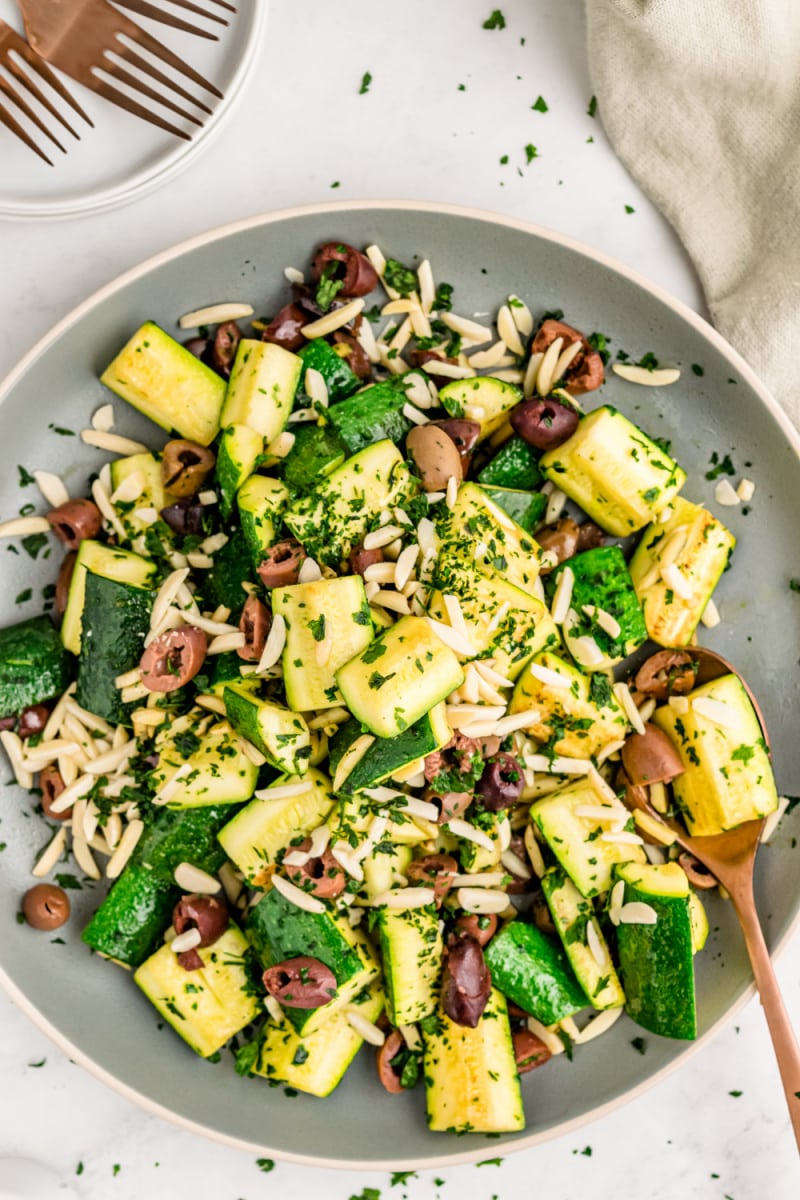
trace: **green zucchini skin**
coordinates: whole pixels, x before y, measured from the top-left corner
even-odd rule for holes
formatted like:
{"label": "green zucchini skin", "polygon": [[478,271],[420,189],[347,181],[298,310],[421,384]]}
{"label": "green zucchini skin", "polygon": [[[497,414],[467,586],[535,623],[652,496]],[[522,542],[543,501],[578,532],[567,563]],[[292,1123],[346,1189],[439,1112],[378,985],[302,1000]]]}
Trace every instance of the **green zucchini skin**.
{"label": "green zucchini skin", "polygon": [[389,383],[376,383],[349,399],[333,406],[329,411],[328,418],[351,456],[367,446],[384,439],[389,439],[399,445],[408,433],[412,424],[402,411],[407,401],[405,390],[401,385]]}
{"label": "green zucchini skin", "polygon": [[359,377],[353,372],[346,359],[337,353],[324,339],[318,338],[311,341],[299,351],[299,356],[303,362],[301,381],[302,388],[306,370],[312,368],[318,370],[327,386],[329,401],[333,404],[348,398],[362,386]]}
{"label": "green zucchini skin", "polygon": [[238,619],[246,599],[246,594],[242,587],[243,582],[252,582],[253,574],[248,545],[241,528],[237,527],[234,531],[227,530],[230,540],[214,555],[214,565],[207,573],[203,591],[212,608],[223,605],[231,609],[233,620]]}
{"label": "green zucchini skin", "polygon": [[545,514],[548,502],[548,497],[540,493],[508,488],[497,487],[496,485],[485,485],[484,490],[489,498],[515,520],[518,525],[527,532],[533,534]]}
{"label": "green zucchini skin", "polygon": [[43,703],[64,691],[72,680],[74,659],[63,647],[59,633],[47,616],[39,616],[0,630],[0,717],[17,716],[26,708]]}
{"label": "green zucchini skin", "polygon": [[559,944],[535,926],[519,920],[513,920],[492,939],[484,951],[485,961],[491,972],[493,983],[504,995],[544,1024],[549,1026],[587,1007],[590,1003],[576,979],[565,953]]}
{"label": "green zucchini skin", "polygon": [[340,465],[346,457],[346,449],[335,430],[329,426],[320,426],[309,424],[301,424],[294,429],[295,441],[291,450],[284,460],[282,466],[283,480],[288,487],[297,492],[308,492],[321,476]]}
{"label": "green zucchini skin", "polygon": [[116,677],[136,667],[142,656],[145,636],[149,631],[154,592],[96,575],[87,570],[76,696],[77,702],[88,710],[115,724],[130,725],[130,705],[124,704],[115,682]]}
{"label": "green zucchini skin", "polygon": [[[576,636],[588,634],[594,638],[603,653],[614,659],[626,657],[646,641],[648,636],[643,613],[622,550],[616,544],[588,550],[574,556],[553,570],[547,578],[546,591],[551,599],[562,571],[568,566],[575,575],[571,606],[579,616],[579,624],[573,628]],[[594,620],[583,613],[583,605],[593,605],[611,614],[620,625],[620,634],[616,639],[597,626]]]}
{"label": "green zucchini skin", "polygon": [[491,460],[478,474],[478,483],[520,490],[534,490],[542,484],[544,477],[538,465],[540,454],[520,437],[516,435],[506,441]]}
{"label": "green zucchini skin", "polygon": [[[371,787],[388,778],[397,770],[437,749],[439,745],[433,734],[429,718],[427,714],[402,733],[390,739],[377,739],[354,767],[341,786],[340,793],[349,796],[366,787]],[[331,777],[335,776],[338,765],[344,753],[362,733],[361,723],[355,718],[351,719],[341,726],[329,744],[329,766]]]}
{"label": "green zucchini skin", "polygon": [[162,808],[146,828],[130,862],[83,931],[82,938],[92,949],[136,968],[156,950],[182,892],[173,879],[174,869],[182,862],[189,862],[213,874],[223,865],[226,856],[217,842],[217,833],[231,816],[230,805],[172,811]]}

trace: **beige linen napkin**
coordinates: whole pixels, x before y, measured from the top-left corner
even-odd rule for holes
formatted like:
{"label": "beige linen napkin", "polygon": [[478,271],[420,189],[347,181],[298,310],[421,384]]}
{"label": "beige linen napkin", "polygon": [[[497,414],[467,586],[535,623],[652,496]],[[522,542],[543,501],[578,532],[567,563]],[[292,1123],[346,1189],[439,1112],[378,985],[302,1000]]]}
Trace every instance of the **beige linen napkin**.
{"label": "beige linen napkin", "polygon": [[676,229],[696,266],[715,324],[761,376],[800,427],[800,0],[587,0],[590,66],[601,118],[622,161]]}

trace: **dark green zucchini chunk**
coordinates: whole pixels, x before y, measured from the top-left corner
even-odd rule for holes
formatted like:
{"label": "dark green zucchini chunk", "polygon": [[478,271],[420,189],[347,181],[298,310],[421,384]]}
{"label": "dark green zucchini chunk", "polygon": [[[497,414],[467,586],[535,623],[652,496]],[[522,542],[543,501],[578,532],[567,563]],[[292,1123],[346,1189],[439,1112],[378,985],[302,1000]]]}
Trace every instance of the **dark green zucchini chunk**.
{"label": "dark green zucchini chunk", "polygon": [[115,724],[130,725],[130,705],[124,704],[115,682],[116,677],[135,668],[140,661],[149,629],[154,592],[106,578],[87,570],[76,696],[77,702],[91,712]]}
{"label": "dark green zucchini chunk", "polygon": [[47,701],[63,692],[71,681],[73,672],[73,658],[63,647],[59,633],[47,616],[40,616],[0,630],[0,718],[19,715],[24,709]]}
{"label": "dark green zucchini chunk", "polygon": [[540,452],[531,447],[520,437],[515,435],[505,442],[494,457],[479,473],[478,480],[481,484],[516,489],[533,490],[539,487],[545,478],[538,465]]}
{"label": "dark green zucchini chunk", "polygon": [[303,362],[301,381],[301,388],[304,383],[306,370],[312,368],[318,370],[326,385],[330,404],[345,400],[361,387],[361,381],[349,365],[346,359],[336,352],[330,344],[322,339],[313,339],[298,353]]}

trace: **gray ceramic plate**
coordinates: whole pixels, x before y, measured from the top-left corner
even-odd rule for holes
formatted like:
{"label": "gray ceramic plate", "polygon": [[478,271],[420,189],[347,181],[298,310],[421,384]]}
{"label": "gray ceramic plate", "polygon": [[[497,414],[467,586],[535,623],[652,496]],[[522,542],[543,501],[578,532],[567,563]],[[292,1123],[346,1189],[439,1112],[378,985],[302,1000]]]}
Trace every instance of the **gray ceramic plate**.
{"label": "gray ceramic plate", "polygon": [[[81,428],[105,394],[96,377],[141,320],[152,317],[171,331],[180,313],[217,300],[250,299],[259,312],[273,312],[285,293],[284,266],[304,266],[314,244],[335,238],[360,245],[375,241],[401,261],[427,254],[439,279],[454,283],[459,312],[484,313],[515,291],[537,312],[559,307],[583,330],[601,330],[636,359],[647,350],[686,368],[679,383],[665,390],[643,389],[611,377],[602,394],[653,435],[668,438],[688,474],[686,497],[714,505],[713,484],[704,478],[712,452],[731,455],[737,471],[757,481],[751,511],[723,510],[739,540],[733,566],[717,592],[724,622],[702,639],[734,661],[757,690],[770,726],[780,789],[800,791],[800,740],[796,735],[800,609],[787,581],[800,562],[800,531],[795,514],[800,482],[797,436],[743,361],[696,315],[620,266],[564,238],[509,219],[441,206],[367,202],[278,213],[226,227],[171,250],[114,282],[73,313],[25,359],[2,390],[0,417],[7,464],[0,490],[0,513],[9,517],[35,495],[18,489],[16,464],[62,472],[78,493],[101,457],[49,427]],[[635,1095],[688,1055],[693,1047],[649,1036],[644,1058],[629,1045],[637,1030],[623,1018],[609,1034],[523,1079],[529,1119],[526,1133],[491,1140],[428,1134],[421,1092],[391,1099],[382,1092],[366,1050],[332,1098],[322,1102],[237,1078],[228,1055],[216,1066],[201,1061],[168,1029],[157,1030],[155,1014],[125,972],[92,958],[79,939],[80,916],[97,902],[97,893],[72,893],[78,914],[59,946],[15,921],[33,856],[47,838],[26,797],[5,788],[2,822],[3,872],[0,882],[0,969],[2,980],[33,1020],[77,1060],[130,1098],[196,1131],[275,1156],[307,1163],[376,1168],[449,1164],[528,1146],[588,1119]],[[747,996],[751,977],[730,906],[713,904],[711,942],[697,963],[701,1045]],[[800,831],[797,809],[759,857],[758,900],[769,944],[776,949],[787,938],[799,908],[798,854],[790,842]],[[54,578],[55,562],[4,553],[0,600],[3,625],[36,611],[42,587]],[[118,422],[126,431],[160,445],[158,431],[116,403]],[[13,601],[29,585],[35,598],[20,610]]]}

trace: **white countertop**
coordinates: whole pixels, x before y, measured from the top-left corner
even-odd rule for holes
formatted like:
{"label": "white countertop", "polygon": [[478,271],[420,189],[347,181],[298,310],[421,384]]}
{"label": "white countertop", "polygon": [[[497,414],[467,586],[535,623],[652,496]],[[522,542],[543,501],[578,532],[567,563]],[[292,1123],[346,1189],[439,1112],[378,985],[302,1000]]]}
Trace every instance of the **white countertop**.
{"label": "white countertop", "polygon": [[[381,197],[452,201],[526,218],[580,238],[637,269],[702,311],[698,281],[672,232],[616,161],[599,121],[586,115],[590,92],[580,0],[504,0],[505,31],[481,29],[493,6],[486,0],[411,0],[391,8],[362,0],[294,5],[275,1],[263,60],[221,139],[171,186],[118,211],[66,223],[0,224],[0,377],[25,348],[92,290],[143,258],[208,227],[267,209],[330,199]],[[276,1190],[290,1200],[322,1185],[331,1200],[379,1187],[385,1199],[518,1200],[536,1194],[555,1200],[736,1200],[794,1200],[800,1193],[797,1159],[763,1017],[753,1000],[712,1043],[639,1101],[575,1133],[494,1164],[424,1173],[393,1188],[387,1175],[319,1172],[279,1163],[264,1177],[251,1156],[199,1139],[142,1112],[70,1063],[4,997],[0,1000],[0,1155],[26,1155],[51,1164],[83,1200],[255,1200]],[[800,1029],[800,946],[796,938],[777,968],[795,1026]],[[535,143],[540,156],[526,167],[524,146]],[[357,95],[366,71],[374,77],[368,94]],[[541,94],[550,108],[545,115],[530,108]]]}

